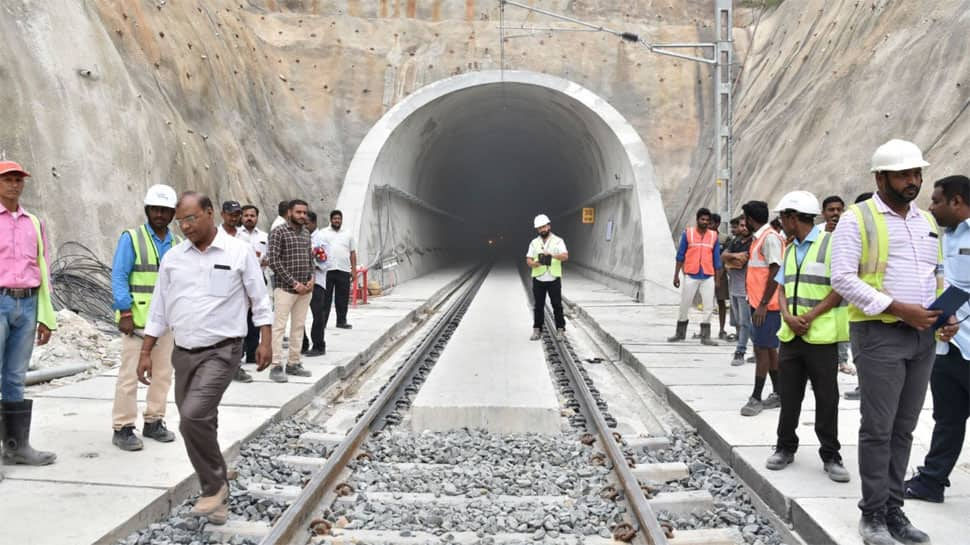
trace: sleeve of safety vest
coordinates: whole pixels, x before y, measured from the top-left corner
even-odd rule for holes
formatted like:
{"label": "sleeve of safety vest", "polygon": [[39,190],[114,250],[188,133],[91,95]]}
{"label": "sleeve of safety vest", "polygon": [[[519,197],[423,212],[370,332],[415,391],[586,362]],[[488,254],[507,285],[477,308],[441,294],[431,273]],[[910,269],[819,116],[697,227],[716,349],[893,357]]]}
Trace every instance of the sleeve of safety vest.
{"label": "sleeve of safety vest", "polygon": [[857,218],[854,213],[847,213],[840,217],[832,238],[831,283],[833,289],[841,295],[846,301],[862,310],[867,315],[872,316],[880,314],[892,303],[892,299],[889,295],[879,292],[859,278],[858,273],[861,257],[862,245]]}
{"label": "sleeve of safety vest", "polygon": [[134,251],[130,235],[125,230],[120,237],[114,256],[112,264],[111,281],[113,300],[113,309],[120,311],[130,309],[133,304],[129,284],[129,277],[134,264]]}

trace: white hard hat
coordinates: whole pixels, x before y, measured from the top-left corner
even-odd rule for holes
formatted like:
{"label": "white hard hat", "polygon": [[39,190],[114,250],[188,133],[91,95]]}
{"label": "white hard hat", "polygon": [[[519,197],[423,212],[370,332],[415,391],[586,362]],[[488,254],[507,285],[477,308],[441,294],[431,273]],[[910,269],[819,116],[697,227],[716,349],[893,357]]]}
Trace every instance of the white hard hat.
{"label": "white hard hat", "polygon": [[793,210],[802,214],[817,215],[821,213],[821,211],[818,199],[812,193],[805,191],[792,191],[783,196],[773,211],[779,213],[788,210]]}
{"label": "white hard hat", "polygon": [[540,214],[535,217],[534,222],[534,228],[538,229],[543,226],[551,223],[551,222],[548,216],[544,214]]}
{"label": "white hard hat", "polygon": [[930,166],[924,159],[921,151],[914,143],[898,139],[892,139],[877,148],[872,157],[871,172],[892,171],[901,171]]}
{"label": "white hard hat", "polygon": [[147,192],[144,201],[144,206],[157,206],[175,209],[177,204],[177,196],[175,190],[170,186],[162,184],[157,184],[150,187]]}

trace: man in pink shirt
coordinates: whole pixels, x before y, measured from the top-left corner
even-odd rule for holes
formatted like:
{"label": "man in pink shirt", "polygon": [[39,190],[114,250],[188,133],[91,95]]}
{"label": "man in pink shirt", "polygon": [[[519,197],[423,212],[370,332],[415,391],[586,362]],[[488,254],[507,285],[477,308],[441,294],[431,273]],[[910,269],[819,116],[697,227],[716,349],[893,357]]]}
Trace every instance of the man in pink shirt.
{"label": "man in pink shirt", "polygon": [[[904,499],[903,485],[912,443],[912,435],[922,408],[935,353],[934,324],[941,312],[928,309],[942,284],[942,263],[940,249],[940,230],[932,216],[914,204],[922,184],[922,168],[929,166],[914,143],[893,139],[877,149],[872,158],[872,169],[878,190],[873,198],[851,206],[840,218],[833,235],[831,286],[849,303],[850,335],[861,391],[858,457],[862,487],[860,533],[866,545],[895,545],[897,541],[909,544],[929,543],[929,536],[912,525],[902,510]],[[941,328],[941,338],[946,341],[959,329],[951,325]]]}
{"label": "man in pink shirt", "polygon": [[53,453],[34,450],[29,443],[32,400],[24,399],[24,385],[35,337],[38,345],[46,344],[56,326],[55,315],[51,304],[46,238],[40,221],[21,207],[19,202],[28,173],[17,163],[10,161],[0,161],[0,412],[2,419],[0,426],[4,464],[48,465],[57,458]]}

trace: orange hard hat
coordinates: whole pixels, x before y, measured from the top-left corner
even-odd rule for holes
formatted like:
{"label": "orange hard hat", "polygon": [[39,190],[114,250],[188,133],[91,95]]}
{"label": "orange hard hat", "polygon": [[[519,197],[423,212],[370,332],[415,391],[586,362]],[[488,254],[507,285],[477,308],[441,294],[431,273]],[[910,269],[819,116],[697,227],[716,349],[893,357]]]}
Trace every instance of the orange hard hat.
{"label": "orange hard hat", "polygon": [[29,177],[30,175],[19,163],[12,161],[0,161],[0,175],[11,173],[18,173],[24,177]]}

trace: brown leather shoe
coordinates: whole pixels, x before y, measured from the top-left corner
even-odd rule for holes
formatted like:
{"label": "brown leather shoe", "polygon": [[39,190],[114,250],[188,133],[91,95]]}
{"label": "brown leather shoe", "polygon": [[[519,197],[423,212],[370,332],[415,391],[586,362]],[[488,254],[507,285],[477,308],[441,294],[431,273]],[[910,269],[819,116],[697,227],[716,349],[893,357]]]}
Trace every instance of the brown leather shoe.
{"label": "brown leather shoe", "polygon": [[223,503],[218,506],[216,510],[208,514],[207,517],[208,522],[214,525],[222,525],[226,524],[228,517],[228,505],[225,503]]}
{"label": "brown leather shoe", "polygon": [[229,490],[227,485],[223,484],[219,491],[214,495],[201,497],[196,503],[190,512],[190,516],[198,516],[209,515],[215,513],[225,504],[228,497]]}

